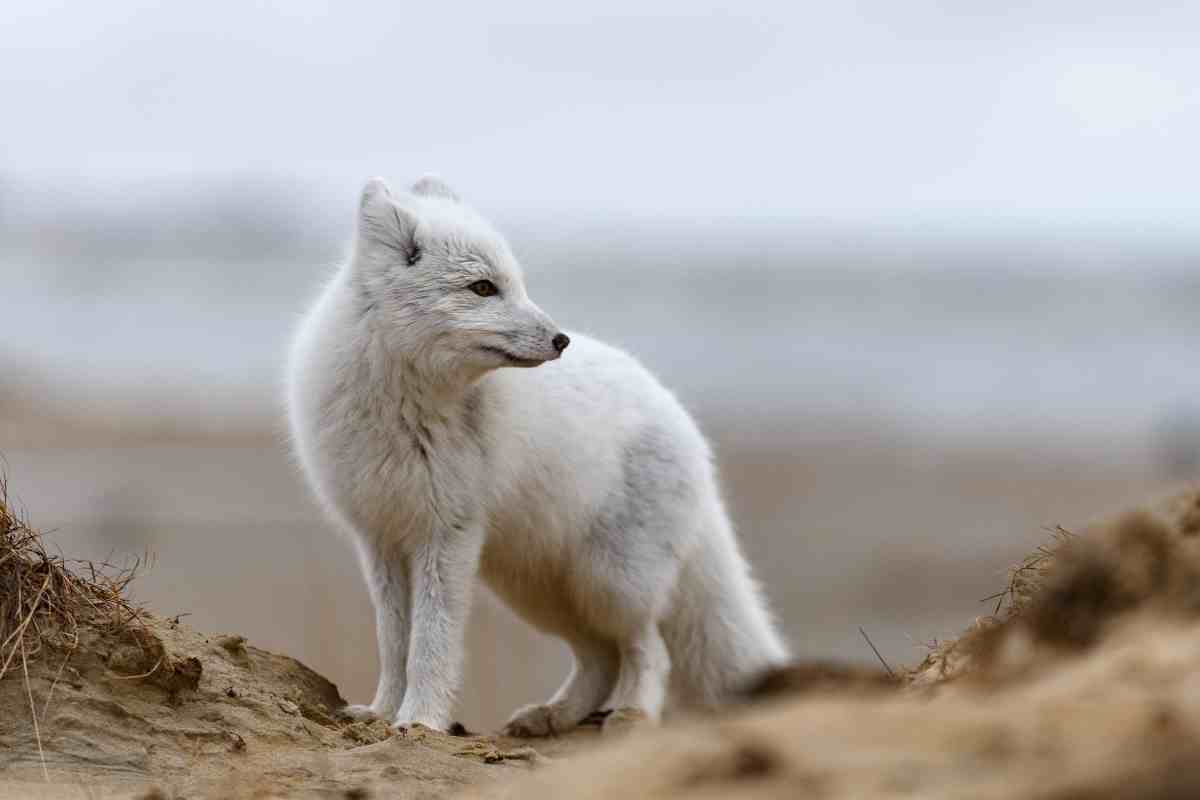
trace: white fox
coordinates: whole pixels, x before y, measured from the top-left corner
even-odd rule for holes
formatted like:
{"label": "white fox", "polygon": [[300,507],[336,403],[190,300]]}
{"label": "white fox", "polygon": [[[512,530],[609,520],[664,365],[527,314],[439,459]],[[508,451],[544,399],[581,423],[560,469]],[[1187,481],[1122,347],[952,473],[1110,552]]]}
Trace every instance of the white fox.
{"label": "white fox", "polygon": [[599,710],[616,709],[658,720],[669,695],[687,705],[712,707],[787,655],[739,548],[718,492],[707,443],[683,407],[633,357],[577,334],[566,335],[526,294],[521,269],[504,239],[438,179],[427,176],[404,195],[392,195],[380,178],[369,182],[362,193],[352,256],[335,274],[300,328],[290,358],[287,398],[295,452],[319,501],[356,546],[376,612],[380,678],[370,706],[350,706],[346,713],[446,729],[461,675],[464,626],[476,573],[526,621],[567,641],[575,659],[570,676],[550,700],[517,710],[504,730],[510,735],[539,736],[565,731]]}

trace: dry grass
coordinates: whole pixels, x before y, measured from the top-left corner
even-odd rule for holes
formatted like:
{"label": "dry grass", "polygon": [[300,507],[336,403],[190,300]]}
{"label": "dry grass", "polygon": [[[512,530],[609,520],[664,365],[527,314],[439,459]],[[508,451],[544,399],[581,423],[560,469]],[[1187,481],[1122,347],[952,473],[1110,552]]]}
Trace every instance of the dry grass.
{"label": "dry grass", "polygon": [[[144,562],[140,558],[124,566],[69,559],[47,552],[42,534],[30,527],[24,514],[11,504],[6,475],[0,474],[0,680],[19,667],[24,679],[30,714],[40,752],[39,718],[44,719],[59,678],[78,646],[80,625],[84,622],[114,629],[127,629],[141,624],[141,610],[128,599],[126,588]],[[39,715],[29,680],[29,664],[50,648],[63,653],[54,678]]]}
{"label": "dry grass", "polygon": [[1053,559],[1059,549],[1075,539],[1076,535],[1062,526],[1058,525],[1048,529],[1050,540],[1039,546],[1009,571],[1009,580],[1007,586],[999,592],[984,598],[981,602],[996,601],[992,614],[998,618],[1003,610],[1006,616],[1015,616],[1025,608],[1042,584],[1043,580],[1053,563]]}
{"label": "dry grass", "polygon": [[0,474],[0,680],[9,672],[18,653],[27,660],[38,656],[46,642],[76,641],[80,621],[120,628],[140,623],[142,610],[128,599],[127,587],[144,563],[143,557],[122,565],[65,558],[48,552],[43,541],[43,535],[29,526],[24,515],[10,503],[7,478]]}
{"label": "dry grass", "polygon": [[1143,609],[1163,618],[1194,619],[1200,616],[1200,535],[1200,491],[1193,490],[1162,500],[1152,509],[1140,509],[1094,525],[1081,536],[1059,526],[1050,530],[1051,539],[1031,553],[1011,570],[1006,588],[983,601],[994,603],[991,614],[980,618],[957,639],[934,643],[923,662],[905,674],[909,686],[926,687],[967,676],[992,684],[1025,673],[1024,666],[1047,660],[1050,655],[1076,653],[1094,646],[1118,619]]}

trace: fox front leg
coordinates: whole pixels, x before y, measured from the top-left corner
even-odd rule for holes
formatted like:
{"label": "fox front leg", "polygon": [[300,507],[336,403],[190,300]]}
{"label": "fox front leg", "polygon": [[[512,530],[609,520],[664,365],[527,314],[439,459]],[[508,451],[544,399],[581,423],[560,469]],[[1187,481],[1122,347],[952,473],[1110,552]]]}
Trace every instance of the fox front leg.
{"label": "fox front leg", "polygon": [[469,609],[471,588],[477,569],[484,533],[482,525],[473,523],[458,530],[439,525],[431,537],[414,550],[408,559],[410,595],[410,632],[407,659],[407,685],[403,701],[394,719],[394,724],[403,727],[417,723],[439,730],[447,730],[462,672],[465,627]]}
{"label": "fox front leg", "polygon": [[379,677],[374,700],[368,705],[349,705],[340,709],[339,715],[353,720],[392,719],[402,704],[406,688],[407,655],[409,640],[409,604],[408,557],[398,546],[389,543],[385,537],[364,537],[360,539],[360,562],[375,612],[379,665]]}

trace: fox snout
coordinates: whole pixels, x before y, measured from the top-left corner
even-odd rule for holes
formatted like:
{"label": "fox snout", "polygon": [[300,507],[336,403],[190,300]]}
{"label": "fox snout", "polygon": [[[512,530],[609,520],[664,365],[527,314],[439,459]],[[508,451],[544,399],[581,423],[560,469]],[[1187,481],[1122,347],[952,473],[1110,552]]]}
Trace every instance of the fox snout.
{"label": "fox snout", "polygon": [[556,326],[546,318],[530,330],[505,332],[501,334],[502,341],[491,340],[481,344],[480,349],[500,359],[503,366],[533,367],[559,358],[570,343],[570,337],[558,330]]}
{"label": "fox snout", "polygon": [[[534,348],[541,351],[542,360],[554,360],[560,357],[570,343],[570,339],[548,315],[535,305],[531,303],[527,307],[532,329],[536,330]],[[540,338],[544,336],[549,338]]]}
{"label": "fox snout", "polygon": [[561,357],[563,353],[570,343],[570,339],[568,335],[560,331],[552,335],[549,341],[550,346],[550,350],[543,350],[544,355],[543,358],[546,362],[556,360]]}

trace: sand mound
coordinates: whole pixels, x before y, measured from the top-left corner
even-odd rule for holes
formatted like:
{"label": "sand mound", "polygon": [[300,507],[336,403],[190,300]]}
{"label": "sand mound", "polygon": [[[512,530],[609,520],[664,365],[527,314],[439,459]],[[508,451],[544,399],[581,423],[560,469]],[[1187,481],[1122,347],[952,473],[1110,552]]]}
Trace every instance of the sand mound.
{"label": "sand mound", "polygon": [[941,643],[906,677],[912,686],[926,686],[964,677],[986,685],[1020,676],[1028,668],[1046,669],[1059,657],[1077,655],[1102,640],[1115,624],[1128,622],[1128,617],[1138,611],[1143,623],[1186,622],[1200,615],[1200,492],[1188,492],[1162,500],[1153,508],[1139,509],[1092,526],[1078,535],[1057,527],[1051,543],[1038,549],[1012,570],[1008,587],[996,596],[996,614],[981,619],[958,639]]}
{"label": "sand mound", "polygon": [[43,552],[37,535],[10,512],[0,497],[0,669],[0,770],[0,797],[321,797],[442,797],[466,785],[488,782],[543,758],[522,743],[477,736],[449,736],[416,727],[400,736],[383,723],[348,723],[333,716],[344,703],[334,685],[294,660],[257,649],[238,636],[204,636],[175,621],[154,617],[127,602],[122,592],[131,573],[66,563]]}
{"label": "sand mound", "polygon": [[0,796],[27,797],[44,782],[106,787],[111,791],[151,797],[156,787],[165,796],[262,797],[307,795],[397,797],[442,797],[463,786],[488,781],[515,767],[525,767],[539,757],[531,751],[483,737],[453,737],[418,728],[396,736],[384,723],[347,723],[334,718],[335,709],[344,704],[335,686],[298,662],[254,648],[236,636],[208,637],[171,621],[146,616],[139,627],[113,632],[86,626],[60,675],[69,648],[46,647],[37,663],[30,665],[30,685],[39,717],[40,750],[30,718],[26,684],[20,675],[0,680],[0,707],[10,710],[0,722]]}
{"label": "sand mound", "polygon": [[[814,691],[726,718],[648,732],[501,787],[468,793],[472,797],[545,798],[675,797],[816,798],[898,797],[947,798],[1200,798],[1200,511],[1200,492],[1193,492],[1074,535],[1065,532],[1017,568],[994,617],[984,619],[958,640],[941,644],[908,676],[905,688],[889,691],[850,672],[836,693]],[[811,667],[801,666],[799,686],[810,687]]]}

